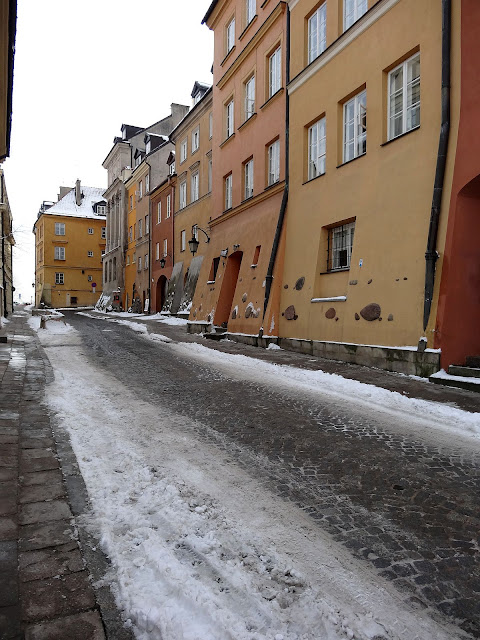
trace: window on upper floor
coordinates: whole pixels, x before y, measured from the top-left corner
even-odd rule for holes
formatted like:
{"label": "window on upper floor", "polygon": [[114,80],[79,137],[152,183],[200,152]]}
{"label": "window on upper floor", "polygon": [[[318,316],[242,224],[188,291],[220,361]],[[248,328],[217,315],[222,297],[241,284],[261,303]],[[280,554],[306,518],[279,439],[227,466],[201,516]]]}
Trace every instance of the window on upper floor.
{"label": "window on upper floor", "polygon": [[235,17],[233,17],[227,25],[226,30],[226,52],[227,54],[232,50],[235,45]]}
{"label": "window on upper floor", "polygon": [[213,114],[214,113],[210,112],[209,117],[209,138],[210,140],[213,136]]}
{"label": "window on upper floor", "polygon": [[145,225],[144,224],[145,234],[147,234],[149,233],[149,217],[147,214],[144,219]]}
{"label": "window on upper floor", "polygon": [[181,244],[180,242],[182,252],[185,251],[186,247],[186,232],[187,231],[183,230],[181,232]]}
{"label": "window on upper floor", "polygon": [[175,173],[176,168],[175,167],[175,163],[173,160],[169,166],[169,175],[174,175]]}
{"label": "window on upper floor", "polygon": [[244,87],[245,95],[245,121],[255,114],[255,75],[252,75],[245,83]]}
{"label": "window on upper floor", "polygon": [[162,205],[160,200],[157,204],[157,224],[161,223],[162,211]]}
{"label": "window on upper floor", "polygon": [[130,198],[130,210],[134,209],[133,208],[133,195],[131,195]]}
{"label": "window on upper floor", "polygon": [[282,80],[281,77],[281,47],[279,46],[270,56],[268,60],[269,73],[268,96],[271,97],[281,89]]}
{"label": "window on upper floor", "polygon": [[192,133],[191,150],[192,154],[198,150],[199,146],[199,126],[197,126]]}
{"label": "window on upper floor", "polygon": [[94,229],[92,228],[88,228],[88,233],[89,235],[93,235],[94,233]]}
{"label": "window on upper floor", "polygon": [[137,224],[138,232],[138,238],[141,238],[143,234],[143,230],[142,219],[140,219]]}
{"label": "window on upper floor", "polygon": [[420,125],[420,54],[418,53],[396,67],[388,74],[388,114],[389,119],[388,126],[388,139],[392,139],[417,127]]}
{"label": "window on upper floor", "polygon": [[308,20],[308,63],[309,63],[316,59],[326,48],[326,2],[321,6],[312,14]]}
{"label": "window on upper floor", "polygon": [[55,247],[54,250],[54,259],[57,260],[65,260],[65,248],[63,247]]}
{"label": "window on upper floor", "polygon": [[65,223],[61,223],[55,222],[55,235],[59,235],[64,236],[65,234]]}
{"label": "window on upper floor", "polygon": [[346,30],[351,26],[363,15],[367,12],[368,8],[368,0],[344,0],[344,30]]}
{"label": "window on upper floor", "polygon": [[230,174],[224,178],[224,194],[225,210],[232,209],[233,193],[233,179],[232,174]]}
{"label": "window on upper floor", "polygon": [[350,268],[351,258],[355,227],[355,221],[346,223],[328,229],[327,271],[332,271],[346,269]]}
{"label": "window on upper floor", "polygon": [[281,141],[277,140],[268,147],[268,186],[272,185],[279,181],[280,177],[280,142]]}
{"label": "window on upper floor", "polygon": [[343,156],[343,162],[346,162],[366,153],[367,136],[366,93],[365,89],[343,105],[343,125],[344,133]]}
{"label": "window on upper floor", "polygon": [[254,165],[253,158],[252,158],[246,162],[245,161],[244,168],[244,198],[245,200],[253,196],[254,188]]}
{"label": "window on upper floor", "polygon": [[245,0],[246,8],[246,25],[247,25],[252,21],[256,14],[256,0]]}
{"label": "window on upper floor", "polygon": [[164,239],[163,242],[163,257],[165,257],[166,258],[168,254],[168,244],[167,239]]}
{"label": "window on upper floor", "polygon": [[309,180],[325,173],[326,149],[326,120],[324,116],[308,128],[308,178]]}
{"label": "window on upper floor", "polygon": [[166,203],[167,205],[166,218],[170,218],[171,214],[171,196],[169,193],[167,196]]}
{"label": "window on upper floor", "polygon": [[145,270],[148,269],[149,263],[149,258],[148,254],[145,254],[144,259],[144,268]]}
{"label": "window on upper floor", "polygon": [[133,228],[131,225],[129,228],[129,241],[132,242],[133,238]]}
{"label": "window on upper floor", "polygon": [[199,199],[199,172],[197,171],[191,174],[191,202],[194,202]]}
{"label": "window on upper floor", "polygon": [[233,99],[227,103],[225,108],[226,126],[226,140],[234,133],[234,103]]}
{"label": "window on upper floor", "polygon": [[148,173],[145,177],[145,193],[147,193],[149,192],[150,182],[150,178]]}
{"label": "window on upper floor", "polygon": [[209,194],[212,190],[212,184],[213,170],[212,159],[210,158],[208,162],[208,192]]}
{"label": "window on upper floor", "polygon": [[180,183],[179,200],[179,208],[182,209],[186,207],[187,203],[187,187],[186,180],[185,180]]}
{"label": "window on upper floor", "polygon": [[64,283],[64,273],[60,272],[56,272],[55,275],[55,284],[58,285],[63,285]]}
{"label": "window on upper floor", "polygon": [[185,161],[187,157],[187,139],[185,139],[181,142],[180,149],[180,161],[181,163]]}
{"label": "window on upper floor", "polygon": [[97,205],[96,210],[97,215],[106,215],[106,205]]}
{"label": "window on upper floor", "polygon": [[94,255],[93,251],[87,251],[87,256],[89,257],[93,257]]}
{"label": "window on upper floor", "polygon": [[138,258],[137,266],[137,270],[140,271],[142,270],[142,258],[140,255]]}
{"label": "window on upper floor", "polygon": [[102,239],[106,239],[106,227],[101,227],[101,237]]}
{"label": "window on upper floor", "polygon": [[158,260],[159,260],[160,256],[160,244],[157,242],[155,246],[155,259]]}

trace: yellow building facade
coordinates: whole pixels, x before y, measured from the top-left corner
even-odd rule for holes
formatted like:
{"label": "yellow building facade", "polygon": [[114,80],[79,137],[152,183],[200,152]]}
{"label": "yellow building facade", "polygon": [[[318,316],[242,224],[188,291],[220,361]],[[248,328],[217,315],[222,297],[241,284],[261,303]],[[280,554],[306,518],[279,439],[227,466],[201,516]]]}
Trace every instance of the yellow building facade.
{"label": "yellow building facade", "polygon": [[34,226],[35,242],[35,305],[56,308],[91,306],[95,304],[102,292],[102,255],[105,250],[106,224],[105,219],[105,202],[102,195],[103,188],[82,187],[78,181],[74,189],[61,188],[61,196],[57,203],[47,202],[43,203]]}
{"label": "yellow building facade", "polygon": [[[375,351],[375,346],[417,349],[418,344],[427,340],[427,354],[434,341],[437,289],[427,330],[423,328],[425,260],[441,121],[442,18],[441,3],[434,0],[356,0],[350,3],[334,0],[319,4],[314,0],[290,1],[291,46],[289,96],[290,150],[289,198],[286,225],[286,249],[281,298],[280,337],[290,339],[298,349],[350,361],[376,365],[399,371],[412,369],[397,353]],[[441,257],[445,239],[454,155],[448,154],[437,247]],[[459,30],[452,29],[452,78],[459,77]],[[451,99],[452,121],[458,120],[459,86],[453,82]],[[453,6],[452,24],[459,24],[459,4]],[[456,149],[456,127],[452,127],[449,149]],[[402,362],[390,364],[388,358]],[[433,371],[436,365],[431,354]]]}

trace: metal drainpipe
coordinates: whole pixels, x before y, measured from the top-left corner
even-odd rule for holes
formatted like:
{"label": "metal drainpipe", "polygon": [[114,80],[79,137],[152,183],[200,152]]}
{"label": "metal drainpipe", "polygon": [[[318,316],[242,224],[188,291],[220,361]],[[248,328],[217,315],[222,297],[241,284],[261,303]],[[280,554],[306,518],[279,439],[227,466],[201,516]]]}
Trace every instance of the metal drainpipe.
{"label": "metal drainpipe", "polygon": [[451,64],[450,60],[451,54],[451,0],[442,0],[442,62],[441,123],[434,188],[427,246],[425,255],[426,263],[423,324],[425,332],[429,319],[433,298],[436,264],[438,257],[436,248],[446,165],[450,126],[450,84]]}
{"label": "metal drainpipe", "polygon": [[269,263],[265,280],[265,295],[262,321],[262,325],[259,331],[259,336],[262,337],[264,332],[263,324],[270,296],[273,279],[273,273],[285,215],[288,200],[289,184],[289,101],[288,86],[290,79],[290,10],[287,3],[286,48],[286,109],[285,132],[285,186],[276,229]]}

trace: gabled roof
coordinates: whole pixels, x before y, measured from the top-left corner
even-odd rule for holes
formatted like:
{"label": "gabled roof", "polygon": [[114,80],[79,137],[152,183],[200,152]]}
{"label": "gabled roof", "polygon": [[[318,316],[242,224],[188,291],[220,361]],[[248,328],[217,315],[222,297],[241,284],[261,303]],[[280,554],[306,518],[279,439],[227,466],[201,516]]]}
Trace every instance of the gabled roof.
{"label": "gabled roof", "polygon": [[82,199],[80,205],[76,205],[75,194],[75,188],[73,188],[60,200],[47,209],[39,212],[39,215],[56,215],[74,217],[101,219],[105,220],[105,215],[100,215],[96,214],[93,208],[95,204],[105,201],[103,194],[105,190],[102,188],[81,186]]}

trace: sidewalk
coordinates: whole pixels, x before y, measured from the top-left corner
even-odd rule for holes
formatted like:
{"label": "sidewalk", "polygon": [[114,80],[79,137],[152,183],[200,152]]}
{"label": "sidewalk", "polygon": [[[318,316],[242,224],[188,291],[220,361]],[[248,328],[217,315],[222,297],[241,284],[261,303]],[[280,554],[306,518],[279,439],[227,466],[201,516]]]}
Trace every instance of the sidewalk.
{"label": "sidewalk", "polygon": [[93,591],[92,578],[98,580],[105,572],[107,565],[101,554],[88,553],[88,536],[73,520],[89,507],[86,492],[67,439],[63,434],[52,433],[52,423],[47,409],[42,403],[45,385],[51,375],[50,366],[36,338],[26,322],[27,316],[16,312],[1,332],[9,337],[7,343],[0,343],[0,639],[5,640],[81,640],[128,639],[132,636],[123,628],[108,588]]}
{"label": "sidewalk", "polygon": [[[319,370],[399,393],[409,397],[450,405],[469,412],[480,412],[480,393],[432,384],[427,380],[359,365],[324,359],[281,349],[269,350],[229,340],[214,341],[206,339],[199,334],[188,334],[185,325],[170,325],[160,321],[148,320],[149,316],[120,316],[114,312],[106,314],[88,310],[88,314],[102,318],[128,320],[146,325],[149,332],[163,335],[177,342],[193,342],[225,353],[240,354],[268,362],[315,371]],[[70,312],[62,310],[67,320]]]}

